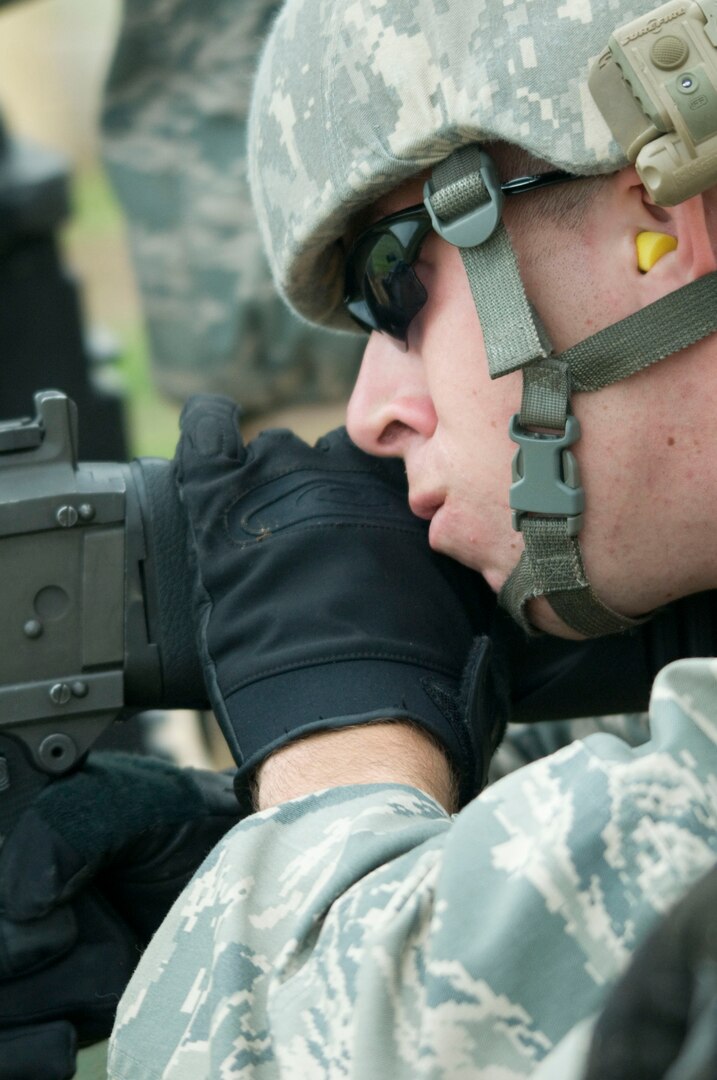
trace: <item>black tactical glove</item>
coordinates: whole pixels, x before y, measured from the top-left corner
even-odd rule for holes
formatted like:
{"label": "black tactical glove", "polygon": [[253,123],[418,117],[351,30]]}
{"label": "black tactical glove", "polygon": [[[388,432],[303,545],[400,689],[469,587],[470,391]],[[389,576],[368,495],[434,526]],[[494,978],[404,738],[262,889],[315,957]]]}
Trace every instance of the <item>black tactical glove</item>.
{"label": "black tactical glove", "polygon": [[16,823],[0,851],[0,1080],[61,1080],[74,1074],[76,1047],[106,1037],[111,1030],[117,1003],[145,945],[175,899],[209,851],[240,816],[230,775],[179,769],[163,761],[124,754],[97,753],[75,774],[50,784]]}
{"label": "black tactical glove", "polygon": [[477,574],[429,550],[426,523],[415,517],[407,507],[405,474],[401,462],[380,460],[361,452],[340,428],[310,447],[288,430],[266,431],[246,447],[239,431],[239,409],[225,397],[199,396],[185,406],[175,464],[177,484],[189,520],[190,555],[196,562],[195,608],[206,683],[211,703],[240,770],[237,793],[252,770],[272,751],[306,733],[389,718],[410,719],[434,736],[447,750],[460,784],[462,802],[473,796],[483,781],[499,723],[489,680],[487,637],[477,648],[463,701],[459,695],[461,672],[475,635],[486,627],[494,607],[493,596]]}
{"label": "black tactical glove", "polygon": [[665,918],[637,951],[629,967],[611,995],[595,1029],[585,1080],[660,1080],[668,1075],[678,1080],[713,1080],[717,1075],[717,871],[717,867],[698,882]]}

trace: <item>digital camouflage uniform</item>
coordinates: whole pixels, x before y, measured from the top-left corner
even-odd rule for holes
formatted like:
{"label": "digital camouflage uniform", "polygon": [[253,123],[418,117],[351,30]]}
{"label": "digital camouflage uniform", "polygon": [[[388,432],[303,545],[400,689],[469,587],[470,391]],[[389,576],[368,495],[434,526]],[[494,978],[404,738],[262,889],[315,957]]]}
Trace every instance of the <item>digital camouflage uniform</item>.
{"label": "digital camouflage uniform", "polygon": [[246,179],[246,130],[250,85],[263,37],[279,5],[275,0],[205,0],[126,0],[117,50],[107,83],[103,115],[104,157],[109,174],[126,214],[132,254],[146,318],[155,383],[171,397],[182,400],[196,392],[226,392],[251,412],[290,403],[339,400],[349,395],[362,349],[360,338],[325,333],[298,320],[277,297],[261,247]]}
{"label": "digital camouflage uniform", "polygon": [[717,661],[692,659],[666,667],[656,680],[651,703],[651,740],[635,750],[614,735],[596,734],[505,776],[452,819],[432,799],[412,788],[386,785],[341,788],[300,799],[244,820],[211,854],[154,938],[121,1002],[109,1057],[112,1080],[168,1080],[372,1077],[465,1077],[504,1080],[528,1076],[574,1025],[593,1014],[645,931],[713,863],[717,854]]}

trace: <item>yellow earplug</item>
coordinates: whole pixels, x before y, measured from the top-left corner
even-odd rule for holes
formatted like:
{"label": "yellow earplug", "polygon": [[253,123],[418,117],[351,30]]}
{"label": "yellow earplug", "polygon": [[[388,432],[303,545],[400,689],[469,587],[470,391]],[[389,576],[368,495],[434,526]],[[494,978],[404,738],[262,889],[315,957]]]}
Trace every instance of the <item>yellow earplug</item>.
{"label": "yellow earplug", "polygon": [[652,269],[657,262],[666,254],[676,249],[678,245],[677,239],[671,235],[652,231],[646,231],[638,234],[636,240],[638,268],[641,272],[645,273]]}

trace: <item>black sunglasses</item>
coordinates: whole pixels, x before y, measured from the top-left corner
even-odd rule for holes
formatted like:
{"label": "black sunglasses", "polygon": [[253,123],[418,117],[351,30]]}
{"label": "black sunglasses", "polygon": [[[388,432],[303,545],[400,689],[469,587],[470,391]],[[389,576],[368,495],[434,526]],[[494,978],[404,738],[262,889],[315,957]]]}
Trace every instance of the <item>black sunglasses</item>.
{"label": "black sunglasses", "polygon": [[[344,305],[349,315],[365,331],[381,330],[406,346],[408,329],[412,320],[426,303],[428,293],[413,269],[423,243],[433,224],[425,204],[421,203],[404,209],[381,219],[362,232],[353,244],[345,260],[345,288]],[[519,177],[499,185],[504,195],[513,195],[583,178],[563,171],[551,171],[540,175]]]}

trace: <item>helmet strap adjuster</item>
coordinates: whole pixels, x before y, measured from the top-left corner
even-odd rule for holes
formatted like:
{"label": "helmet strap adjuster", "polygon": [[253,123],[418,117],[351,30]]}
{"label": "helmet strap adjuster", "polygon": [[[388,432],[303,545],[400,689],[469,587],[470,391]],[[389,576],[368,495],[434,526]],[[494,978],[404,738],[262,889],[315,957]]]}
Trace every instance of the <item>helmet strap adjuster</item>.
{"label": "helmet strap adjuster", "polygon": [[[453,216],[449,219],[440,217],[432,202],[435,191],[433,180],[427,180],[423,187],[424,204],[429,213],[434,231],[451,245],[464,249],[481,245],[491,237],[500,223],[505,198],[501,189],[500,181],[494,161],[486,152],[478,149],[477,172],[481,185],[476,184],[475,195],[467,190],[461,191],[461,198],[468,203],[468,208],[461,213],[460,203],[453,207]],[[474,184],[477,178],[475,172],[472,177]],[[476,197],[481,200],[476,206]]]}
{"label": "helmet strap adjuster", "polygon": [[580,484],[578,463],[569,448],[580,438],[580,423],[574,415],[567,415],[564,433],[555,435],[528,431],[520,426],[520,414],[515,414],[510,421],[509,436],[518,446],[513,461],[513,482],[510,488],[510,503],[514,529],[521,532],[521,520],[524,515],[557,516],[566,518],[568,535],[575,536],[581,531],[585,501],[583,488]]}

